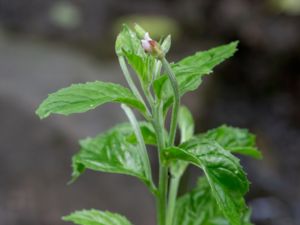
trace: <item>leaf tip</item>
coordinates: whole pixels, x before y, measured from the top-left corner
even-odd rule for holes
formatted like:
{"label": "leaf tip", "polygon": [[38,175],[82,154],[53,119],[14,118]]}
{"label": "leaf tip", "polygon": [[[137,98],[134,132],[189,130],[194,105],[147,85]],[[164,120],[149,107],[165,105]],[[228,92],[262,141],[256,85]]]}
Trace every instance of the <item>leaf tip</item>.
{"label": "leaf tip", "polygon": [[49,116],[50,113],[45,112],[42,108],[41,105],[40,105],[35,112],[35,114],[40,118],[38,119],[42,119],[41,120]]}

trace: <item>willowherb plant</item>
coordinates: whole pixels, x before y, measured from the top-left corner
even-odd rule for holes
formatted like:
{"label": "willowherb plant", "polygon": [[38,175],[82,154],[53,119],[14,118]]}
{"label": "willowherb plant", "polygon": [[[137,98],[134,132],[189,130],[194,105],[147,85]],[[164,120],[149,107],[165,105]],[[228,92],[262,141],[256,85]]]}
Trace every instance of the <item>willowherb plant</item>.
{"label": "willowherb plant", "polygon": [[[255,146],[255,136],[246,130],[223,125],[206,133],[194,134],[194,124],[192,116],[188,109],[180,104],[180,97],[186,93],[195,90],[201,84],[203,76],[212,72],[214,67],[233,55],[237,49],[237,41],[189,56],[175,63],[169,64],[165,57],[171,45],[171,39],[170,34],[159,43],[151,39],[148,33],[137,24],[134,30],[125,25],[117,38],[115,48],[120,65],[130,89],[117,84],[98,81],[81,84],[75,84],[49,95],[47,99],[43,101],[36,112],[40,118],[45,118],[54,113],[66,115],[88,111],[109,102],[120,102],[129,122],[118,125],[108,131],[93,138],[88,138],[80,141],[80,150],[72,159],[72,181],[76,180],[86,169],[104,172],[125,174],[137,177],[145,184],[156,199],[157,215],[157,225],[250,225],[250,212],[245,203],[244,196],[250,187],[245,173],[237,158],[232,154],[236,153],[261,159],[261,154]],[[82,225],[130,225],[131,223],[124,217],[114,213],[92,209],[74,212],[62,219]],[[181,177],[190,163],[198,167],[203,171],[203,176],[199,178],[197,185],[193,190],[178,198],[177,192]],[[159,179],[157,183],[153,181],[151,167],[147,152],[147,145],[157,146],[159,161]],[[140,80],[139,89],[134,82],[128,69],[128,63],[132,68]],[[169,129],[165,129],[165,122],[168,118],[167,113],[172,106]],[[132,108],[136,110],[145,118],[142,122],[137,120]],[[180,144],[175,144],[177,126],[180,131]]]}

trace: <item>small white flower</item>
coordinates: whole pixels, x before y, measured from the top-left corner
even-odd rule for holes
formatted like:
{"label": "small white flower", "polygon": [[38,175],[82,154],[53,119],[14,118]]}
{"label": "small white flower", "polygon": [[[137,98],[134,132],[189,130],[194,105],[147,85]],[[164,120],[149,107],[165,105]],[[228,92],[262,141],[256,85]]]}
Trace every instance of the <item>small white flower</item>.
{"label": "small white flower", "polygon": [[152,52],[153,48],[152,50],[153,47],[151,43],[152,42],[154,41],[150,38],[150,37],[148,32],[146,32],[144,36],[144,39],[141,40],[141,43],[144,50],[148,52]]}
{"label": "small white flower", "polygon": [[155,57],[161,59],[164,57],[164,54],[160,46],[156,41],[151,38],[148,32],[147,31],[144,35],[144,37],[141,41],[141,44],[144,50],[149,54],[150,54]]}

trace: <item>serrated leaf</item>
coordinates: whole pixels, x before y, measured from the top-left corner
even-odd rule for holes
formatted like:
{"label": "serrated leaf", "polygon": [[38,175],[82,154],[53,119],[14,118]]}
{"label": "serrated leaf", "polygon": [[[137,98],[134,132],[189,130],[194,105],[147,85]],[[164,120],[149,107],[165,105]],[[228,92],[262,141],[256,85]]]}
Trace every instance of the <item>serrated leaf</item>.
{"label": "serrated leaf", "polygon": [[256,148],[255,143],[255,135],[252,134],[246,129],[237,128],[225,125],[223,125],[219,127],[208,131],[202,134],[196,136],[196,138],[201,139],[210,139],[215,141],[219,144],[225,149],[228,150],[233,153],[237,153],[253,157],[258,159],[262,158],[262,155],[260,151]]}
{"label": "serrated leaf", "polygon": [[[151,187],[151,183],[147,178],[142,160],[139,153],[139,146],[135,138],[133,137],[134,131],[129,123],[125,123],[117,126],[102,134],[93,138],[87,138],[80,141],[81,150],[72,158],[72,165],[73,169],[72,178],[73,181],[79,177],[84,171],[86,168],[92,170],[113,173],[117,173],[129,175],[137,177],[150,187]],[[155,134],[151,130],[150,125],[141,122],[141,129],[148,136],[144,141],[153,143]]]}
{"label": "serrated leaf", "polygon": [[[176,209],[174,215],[174,221],[173,225],[226,225],[230,225],[226,218],[225,218],[218,205],[212,193],[210,185],[204,177],[199,179],[196,187],[191,191],[187,193],[178,199],[176,203]],[[245,211],[243,215],[242,224],[245,225],[250,225],[249,216],[248,217],[249,211]]]}
{"label": "serrated leaf", "polygon": [[229,225],[227,221],[224,217],[219,208],[216,201],[211,193],[211,189],[206,179],[201,179],[193,190],[187,193],[178,199],[176,203],[176,207],[174,215],[174,221],[173,225],[208,225],[212,224],[217,225]]}
{"label": "serrated leaf", "polygon": [[[180,61],[176,63],[171,65],[172,69],[176,76],[179,85],[179,89],[180,95],[182,95],[189,91],[192,91],[198,88],[202,81],[202,77],[207,74],[211,73],[214,67],[233,55],[236,51],[238,42],[231,42],[231,43],[214,48],[207,51],[197,52],[195,55],[187,57]],[[165,109],[169,107],[173,100],[172,89],[169,81],[167,76],[163,75],[154,81],[154,88],[155,92],[159,97],[165,101]]]}
{"label": "serrated leaf", "polygon": [[243,196],[249,189],[249,184],[245,173],[239,163],[238,158],[234,157],[231,153],[225,150],[215,142],[210,140],[202,140],[200,141],[190,140],[177,147],[171,147],[164,150],[164,159],[168,161],[177,160],[182,160],[193,164],[201,168],[204,172],[209,182],[213,195],[217,202],[222,212],[230,222],[233,225],[241,225],[242,217],[244,213],[245,207]]}
{"label": "serrated leaf", "polygon": [[142,112],[145,112],[145,106],[134,96],[130,90],[118,84],[111,83],[105,82],[96,81],[94,82],[89,82],[82,84],[74,84],[49,95],[47,99],[43,101],[36,111],[37,115],[42,119],[47,117],[51,114],[57,114],[68,115],[74,113],[79,113],[88,111],[108,102],[117,102],[124,103],[136,108]]}
{"label": "serrated leaf", "polygon": [[79,211],[74,212],[69,215],[62,218],[65,221],[69,221],[79,225],[132,225],[125,217],[115,213],[113,213],[106,211],[101,211],[93,209],[89,210],[85,210]]}

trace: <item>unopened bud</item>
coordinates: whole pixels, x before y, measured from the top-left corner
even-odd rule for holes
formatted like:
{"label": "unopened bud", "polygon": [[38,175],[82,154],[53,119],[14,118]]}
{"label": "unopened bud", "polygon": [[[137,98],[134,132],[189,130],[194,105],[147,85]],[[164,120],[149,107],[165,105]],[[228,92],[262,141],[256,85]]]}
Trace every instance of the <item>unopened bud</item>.
{"label": "unopened bud", "polygon": [[143,39],[141,41],[142,46],[145,51],[150,54],[159,59],[162,59],[164,57],[164,53],[161,48],[161,47],[156,41],[151,39],[148,32],[147,31],[144,35]]}

